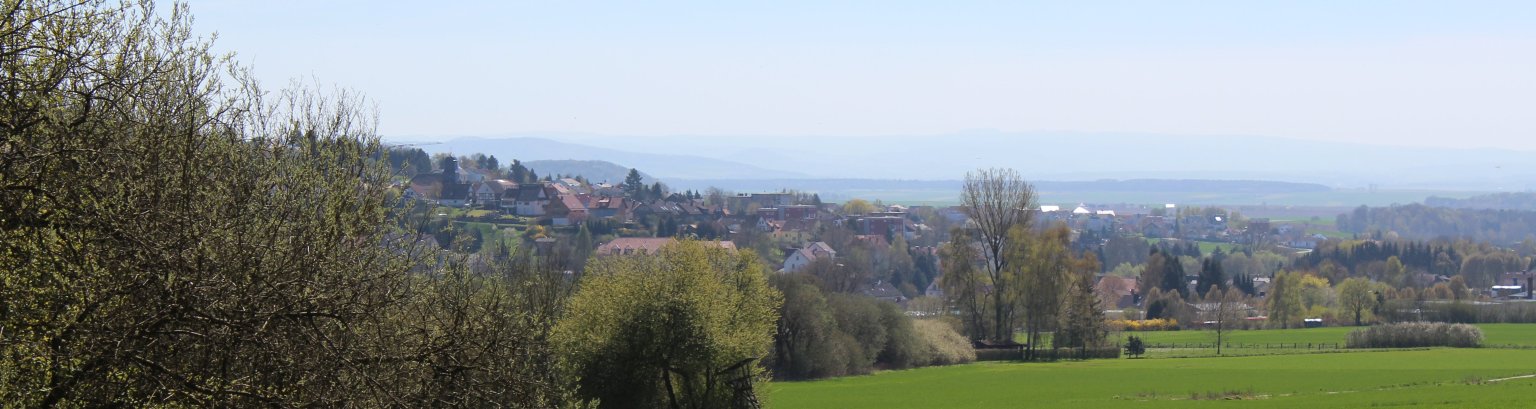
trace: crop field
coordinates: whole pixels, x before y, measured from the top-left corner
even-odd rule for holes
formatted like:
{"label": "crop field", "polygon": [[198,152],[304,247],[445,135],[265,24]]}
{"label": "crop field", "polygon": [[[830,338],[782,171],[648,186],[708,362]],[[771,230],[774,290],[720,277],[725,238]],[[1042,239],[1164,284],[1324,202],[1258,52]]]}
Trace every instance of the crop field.
{"label": "crop field", "polygon": [[1154,359],[1125,359],[1048,363],[985,363],[878,373],[874,375],[805,382],[781,382],[768,385],[765,403],[774,408],[1030,408],[1167,408],[1210,407],[1279,408],[1305,407],[1309,409],[1380,407],[1498,408],[1531,407],[1536,391],[1536,375],[1536,351],[1512,349],[1429,349],[1382,352],[1351,352],[1215,358]]}

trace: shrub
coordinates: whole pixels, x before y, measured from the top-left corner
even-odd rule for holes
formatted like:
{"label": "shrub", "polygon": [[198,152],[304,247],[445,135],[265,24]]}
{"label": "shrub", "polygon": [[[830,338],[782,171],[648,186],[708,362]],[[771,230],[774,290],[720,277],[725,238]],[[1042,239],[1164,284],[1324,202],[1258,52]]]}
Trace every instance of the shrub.
{"label": "shrub", "polygon": [[801,275],[778,275],[771,280],[785,297],[776,334],[774,351],[764,362],[765,366],[772,369],[774,376],[780,379],[808,379],[846,375],[850,366],[851,346],[855,341],[837,328],[837,324],[832,316],[825,297],[816,286]]}
{"label": "shrub", "polygon": [[888,302],[877,302],[881,313],[880,321],[884,325],[887,337],[885,345],[876,360],[885,368],[901,369],[925,366],[933,360],[928,349],[916,332],[912,318],[906,316],[896,304]]}
{"label": "shrub", "polygon": [[1390,300],[1381,309],[1381,319],[1388,321],[1427,321],[1463,323],[1536,323],[1536,303],[1526,303],[1522,302],[1510,303],[1477,304],[1456,302],[1418,302],[1410,300]]}
{"label": "shrub", "polygon": [[1179,329],[1179,322],[1174,319],[1149,319],[1147,320],[1109,320],[1107,323],[1109,328],[1114,331],[1170,331]]}
{"label": "shrub", "polygon": [[1349,348],[1401,348],[1442,346],[1464,348],[1480,347],[1483,337],[1481,330],[1473,325],[1435,322],[1410,322],[1380,325],[1353,331],[1348,336],[1347,344]]}
{"label": "shrub", "polygon": [[950,365],[977,361],[977,352],[966,338],[960,334],[950,325],[942,321],[922,319],[912,321],[914,331],[921,344],[926,348],[930,365]]}
{"label": "shrub", "polygon": [[1010,349],[983,349],[974,351],[977,361],[1017,361],[1023,359],[1023,354],[1021,349]]}
{"label": "shrub", "polygon": [[881,321],[881,312],[877,301],[871,298],[850,294],[836,293],[827,295],[827,304],[839,330],[850,337],[853,342],[844,346],[849,349],[850,364],[847,373],[852,374],[868,374],[873,370],[879,356],[884,349],[888,339],[886,328]]}
{"label": "shrub", "polygon": [[1125,346],[1126,354],[1134,357],[1138,357],[1145,353],[1145,344],[1141,338],[1133,335],[1129,337]]}
{"label": "shrub", "polygon": [[856,295],[840,293],[824,294],[816,284],[815,278],[804,274],[774,275],[771,281],[784,297],[777,326],[773,351],[763,362],[778,379],[808,379],[865,374],[877,369],[901,369],[933,365],[945,365],[975,361],[975,355],[968,340],[955,331],[954,326],[944,319],[915,320],[905,315],[896,304]]}
{"label": "shrub", "polygon": [[1113,359],[1121,357],[1121,349],[1113,345],[1106,347],[1082,348],[1065,348],[1043,349],[1035,351],[1036,360],[1046,361],[1067,360],[1106,359]]}

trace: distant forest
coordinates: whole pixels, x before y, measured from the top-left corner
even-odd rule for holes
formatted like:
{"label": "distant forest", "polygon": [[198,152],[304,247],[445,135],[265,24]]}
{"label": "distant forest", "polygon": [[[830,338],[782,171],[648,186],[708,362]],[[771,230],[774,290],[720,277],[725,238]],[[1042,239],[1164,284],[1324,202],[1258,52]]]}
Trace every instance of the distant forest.
{"label": "distant forest", "polygon": [[1515,193],[1499,193],[1475,196],[1463,199],[1448,198],[1431,196],[1424,201],[1426,206],[1462,209],[1516,210],[1536,211],[1536,192],[1517,192]]}
{"label": "distant forest", "polygon": [[[605,161],[585,160],[535,160],[524,162],[527,166],[546,174],[574,176],[580,175],[587,180],[594,182],[607,182],[615,184],[624,182],[630,169],[626,167]],[[640,172],[643,183],[649,184],[657,182],[656,178],[644,172]]]}
{"label": "distant forest", "polygon": [[1363,235],[1394,234],[1404,239],[1462,238],[1497,243],[1503,245],[1536,239],[1536,211],[1472,209],[1460,209],[1412,204],[1403,206],[1381,207],[1358,207],[1351,212],[1337,217],[1337,226],[1341,231]]}

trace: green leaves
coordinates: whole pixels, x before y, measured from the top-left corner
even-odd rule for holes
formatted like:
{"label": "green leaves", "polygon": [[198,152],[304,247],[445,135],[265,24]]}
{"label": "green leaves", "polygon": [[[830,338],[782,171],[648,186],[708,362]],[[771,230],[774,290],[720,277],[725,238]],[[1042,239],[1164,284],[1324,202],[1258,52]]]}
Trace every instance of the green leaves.
{"label": "green leaves", "polygon": [[754,365],[742,375],[719,373],[744,359],[763,358],[771,344],[781,295],[767,285],[766,270],[753,254],[706,248],[698,242],[682,242],[667,246],[654,255],[597,258],[589,262],[586,277],[568,304],[567,315],[556,327],[553,339],[569,373],[578,378],[582,395],[601,400],[603,407],[655,407],[676,399],[687,407],[720,407],[733,396],[726,382],[736,376],[761,377],[760,369]]}

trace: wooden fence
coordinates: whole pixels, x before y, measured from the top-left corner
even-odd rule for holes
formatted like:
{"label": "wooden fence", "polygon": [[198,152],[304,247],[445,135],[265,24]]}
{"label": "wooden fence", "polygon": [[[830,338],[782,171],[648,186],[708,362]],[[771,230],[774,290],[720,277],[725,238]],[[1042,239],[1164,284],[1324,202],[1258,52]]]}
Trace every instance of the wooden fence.
{"label": "wooden fence", "polygon": [[[1347,346],[1343,343],[1228,343],[1224,343],[1221,347],[1232,349],[1310,349],[1314,350],[1343,349]],[[1216,349],[1216,343],[1148,343],[1143,345],[1148,349]]]}
{"label": "wooden fence", "polygon": [[[1120,357],[1123,348],[1118,345],[1114,347],[1093,348],[1083,349],[1075,348],[1041,349],[1036,350],[1034,360],[1043,361],[1098,359],[1114,359]],[[977,361],[1024,361],[1025,351],[1021,348],[1009,348],[989,349],[976,349]]]}

